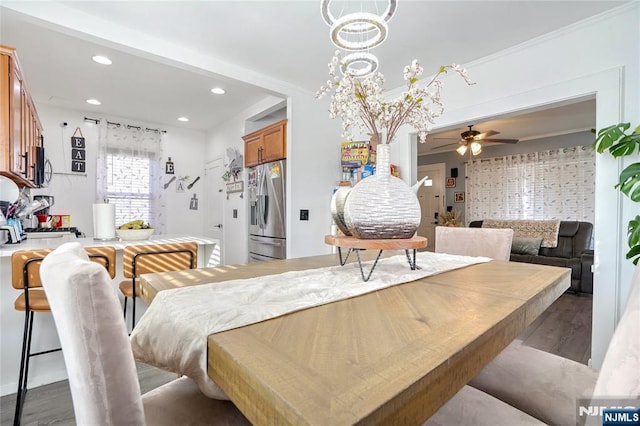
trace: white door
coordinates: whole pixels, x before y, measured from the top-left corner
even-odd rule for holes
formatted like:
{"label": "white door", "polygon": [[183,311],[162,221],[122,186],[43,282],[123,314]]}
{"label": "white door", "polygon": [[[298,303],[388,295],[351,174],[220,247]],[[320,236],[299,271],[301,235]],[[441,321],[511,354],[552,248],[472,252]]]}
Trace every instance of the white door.
{"label": "white door", "polygon": [[218,264],[224,264],[223,259],[223,254],[221,249],[223,242],[223,207],[225,200],[225,186],[222,177],[225,171],[222,158],[219,158],[207,163],[205,170],[207,190],[207,200],[205,216],[205,236],[220,240],[220,245],[217,245],[205,261],[207,266],[214,266]]}
{"label": "white door", "polygon": [[435,227],[437,224],[437,213],[445,210],[445,163],[439,163],[437,164],[418,166],[418,181],[427,175],[432,182],[432,186],[421,186],[418,191],[418,197],[420,204],[422,215],[421,222],[417,232],[418,236],[425,236],[428,240],[427,251],[434,251],[435,247]]}

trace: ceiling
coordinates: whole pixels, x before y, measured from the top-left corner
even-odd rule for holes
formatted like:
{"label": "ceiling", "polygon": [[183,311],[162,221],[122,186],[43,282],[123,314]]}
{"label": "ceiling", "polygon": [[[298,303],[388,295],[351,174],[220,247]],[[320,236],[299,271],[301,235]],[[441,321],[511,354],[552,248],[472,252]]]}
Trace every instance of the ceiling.
{"label": "ceiling", "polygon": [[[477,123],[470,122],[466,125],[473,125],[473,129],[482,133],[492,130],[500,133],[489,136],[490,139],[518,139],[518,143],[524,143],[529,140],[562,135],[590,130],[596,126],[596,107],[595,98],[516,114]],[[457,148],[463,132],[469,130],[467,126],[457,127],[449,129],[444,129],[428,134],[426,143],[418,144],[418,155],[432,154],[451,151]],[[497,143],[480,141],[482,145],[497,145]]]}
{"label": "ceiling", "polygon": [[[167,126],[204,130],[214,127],[268,96],[281,93],[277,88],[292,88],[313,93],[327,80],[327,64],[335,49],[329,38],[329,29],[321,18],[319,0],[285,1],[119,1],[23,2],[3,1],[0,10],[0,44],[16,47],[29,89],[36,102],[85,112],[96,116],[110,115]],[[389,38],[372,52],[378,56],[389,89],[402,85],[402,68],[416,57],[427,71],[452,62],[465,64],[622,5],[622,1],[417,1],[399,0],[396,13],[389,23]],[[475,124],[477,130],[493,129],[502,133],[495,137],[534,138],[536,132],[550,133],[549,120],[556,116],[538,112],[511,124],[515,117]],[[333,1],[330,6],[333,14],[339,16],[356,8],[368,11],[382,11],[387,1]],[[95,53],[109,56],[114,64],[106,67],[89,60]],[[567,105],[564,113],[578,115],[589,108],[583,104],[580,110]],[[209,91],[215,86],[224,87],[228,92],[220,97]],[[87,98],[98,98],[103,105],[92,106],[85,103]],[[178,116],[190,117],[188,124],[176,121]],[[465,128],[452,130],[453,137]],[[545,126],[540,126],[538,119],[545,120]],[[566,133],[567,128],[552,130]],[[572,122],[571,127],[583,126]]]}

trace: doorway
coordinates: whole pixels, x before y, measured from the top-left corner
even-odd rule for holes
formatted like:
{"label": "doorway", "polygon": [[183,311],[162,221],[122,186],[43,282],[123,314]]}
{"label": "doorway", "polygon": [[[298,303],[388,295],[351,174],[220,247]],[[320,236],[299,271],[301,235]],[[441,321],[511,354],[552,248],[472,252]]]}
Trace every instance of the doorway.
{"label": "doorway", "polygon": [[207,163],[205,169],[206,180],[207,202],[205,225],[205,236],[216,239],[220,242],[214,249],[210,259],[206,260],[207,266],[214,266],[217,264],[224,264],[222,245],[224,240],[223,223],[224,187],[221,177],[224,173],[224,168],[222,158],[217,158],[212,161]]}
{"label": "doorway", "polygon": [[445,163],[436,163],[438,164],[423,165],[418,167],[418,181],[427,175],[431,181],[431,186],[421,185],[418,190],[418,198],[421,210],[421,221],[417,231],[418,236],[422,236],[427,238],[428,243],[426,251],[435,251],[435,228],[438,222],[438,213],[445,210]]}

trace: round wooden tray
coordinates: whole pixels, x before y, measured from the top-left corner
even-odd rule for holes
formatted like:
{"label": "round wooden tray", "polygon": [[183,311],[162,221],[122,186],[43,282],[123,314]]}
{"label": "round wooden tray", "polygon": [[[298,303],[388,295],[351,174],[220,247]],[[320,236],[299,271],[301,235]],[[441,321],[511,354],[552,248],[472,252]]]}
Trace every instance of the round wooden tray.
{"label": "round wooden tray", "polygon": [[356,249],[400,250],[404,250],[417,249],[427,247],[427,238],[419,236],[415,236],[409,239],[362,239],[350,236],[339,236],[325,235],[325,243],[329,245],[340,247]]}

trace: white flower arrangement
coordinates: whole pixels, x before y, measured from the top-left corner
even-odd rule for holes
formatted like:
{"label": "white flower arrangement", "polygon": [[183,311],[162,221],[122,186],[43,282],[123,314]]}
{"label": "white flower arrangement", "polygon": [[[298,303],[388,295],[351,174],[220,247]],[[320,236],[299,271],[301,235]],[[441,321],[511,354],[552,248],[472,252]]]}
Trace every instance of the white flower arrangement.
{"label": "white flower arrangement", "polygon": [[[329,80],[316,94],[316,98],[321,98],[335,87],[335,92],[332,96],[329,111],[330,118],[341,117],[343,130],[342,137],[353,141],[352,129],[356,128],[372,137],[373,142],[389,143],[393,141],[397,131],[403,124],[409,124],[417,130],[419,142],[423,142],[435,121],[444,111],[440,93],[442,85],[440,77],[450,69],[456,71],[468,85],[474,84],[468,77],[466,70],[455,64],[441,66],[437,74],[423,87],[418,86],[419,79],[424,70],[415,59],[404,70],[404,78],[407,82],[407,87],[400,96],[390,101],[385,101],[383,88],[384,76],[379,72],[371,74],[363,78],[357,78],[347,73],[342,77],[336,76],[336,67],[345,65],[340,63],[340,51],[337,51],[329,64]],[[380,139],[384,130],[385,140]]]}

